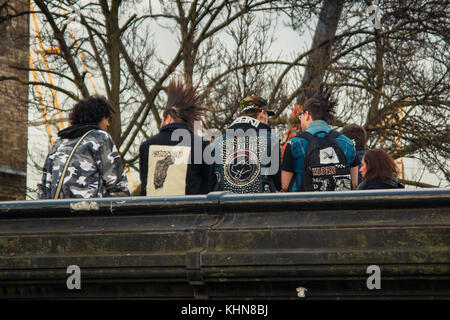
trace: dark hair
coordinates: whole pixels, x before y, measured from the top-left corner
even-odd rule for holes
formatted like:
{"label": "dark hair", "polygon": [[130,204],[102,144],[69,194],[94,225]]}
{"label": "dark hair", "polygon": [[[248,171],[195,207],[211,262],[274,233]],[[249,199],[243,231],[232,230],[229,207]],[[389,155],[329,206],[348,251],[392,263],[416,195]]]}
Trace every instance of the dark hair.
{"label": "dark hair", "polygon": [[366,130],[362,126],[355,124],[349,124],[342,129],[342,134],[343,134],[347,137],[355,141],[355,146],[357,150],[362,149],[365,147],[367,139],[367,135]]}
{"label": "dark hair", "polygon": [[165,108],[163,112],[163,117],[166,118],[169,114],[174,120],[174,122],[179,122],[186,123],[190,131],[193,131],[194,121],[200,120],[204,112],[207,108],[200,106],[201,101],[203,100],[204,94],[199,94],[196,87],[195,87],[190,83],[185,84],[182,77],[178,77],[171,80],[168,87],[168,100]]}
{"label": "dark hair", "polygon": [[371,150],[367,150],[363,157],[363,161],[365,162],[367,170],[363,180],[372,181],[381,181],[390,184],[394,177],[398,174],[398,170],[396,165],[393,159],[382,149],[375,149]]}
{"label": "dark hair", "polygon": [[245,116],[250,117],[256,119],[258,118],[259,113],[247,113],[249,114],[244,114]]}
{"label": "dark hair", "polygon": [[331,89],[326,87],[322,82],[317,88],[307,91],[306,95],[307,99],[303,107],[303,112],[308,111],[310,112],[313,120],[323,120],[330,124],[332,124],[335,120],[335,113],[334,108],[337,104],[336,100],[330,99],[332,93]]}
{"label": "dark hair", "polygon": [[111,118],[113,113],[115,113],[114,109],[111,106],[106,98],[102,96],[90,96],[85,98],[84,98],[75,104],[69,115],[71,125],[92,123],[98,124],[103,118]]}

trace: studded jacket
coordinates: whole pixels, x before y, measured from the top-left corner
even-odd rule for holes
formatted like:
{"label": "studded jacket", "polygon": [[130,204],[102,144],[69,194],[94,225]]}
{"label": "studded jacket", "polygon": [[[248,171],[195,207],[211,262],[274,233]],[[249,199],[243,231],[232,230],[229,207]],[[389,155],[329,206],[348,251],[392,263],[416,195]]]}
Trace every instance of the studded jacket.
{"label": "studded jacket", "polygon": [[214,174],[211,178],[213,186],[213,191],[231,191],[235,193],[252,193],[275,192],[281,189],[281,170],[279,142],[277,137],[271,133],[270,127],[251,117],[243,116],[236,119],[226,131],[224,135],[216,139],[212,145],[214,161]]}
{"label": "studded jacket", "polygon": [[110,135],[95,125],[75,125],[58,132],[59,137],[51,149],[45,161],[43,172],[42,180],[38,187],[38,199],[53,199],[56,193],[58,183],[67,160],[74,147],[83,134],[92,129],[95,129],[88,134],[78,147],[73,156],[68,166],[63,182],[59,198],[87,198],[119,196],[129,196],[128,181],[121,159],[120,155]]}

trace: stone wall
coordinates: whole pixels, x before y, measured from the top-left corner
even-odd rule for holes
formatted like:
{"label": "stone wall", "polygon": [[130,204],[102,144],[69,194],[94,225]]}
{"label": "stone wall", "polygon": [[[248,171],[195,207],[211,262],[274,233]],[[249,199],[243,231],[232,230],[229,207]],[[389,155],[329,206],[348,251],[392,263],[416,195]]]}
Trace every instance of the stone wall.
{"label": "stone wall", "polygon": [[[27,86],[11,80],[0,81],[0,200],[20,200],[25,199],[26,181],[27,153],[28,90]],[[0,24],[0,77],[12,77],[19,78],[23,81],[28,81],[28,71],[20,70],[15,67],[27,68],[29,64],[29,15],[23,15]],[[29,11],[29,0],[18,0],[10,1],[0,0],[0,4],[9,4],[8,13]],[[3,9],[0,13],[4,17],[7,12]]]}

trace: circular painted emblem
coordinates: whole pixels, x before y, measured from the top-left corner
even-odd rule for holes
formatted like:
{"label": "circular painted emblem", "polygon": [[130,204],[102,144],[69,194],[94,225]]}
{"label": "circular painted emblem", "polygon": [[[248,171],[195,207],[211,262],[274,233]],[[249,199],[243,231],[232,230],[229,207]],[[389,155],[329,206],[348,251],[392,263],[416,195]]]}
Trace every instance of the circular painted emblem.
{"label": "circular painted emblem", "polygon": [[237,186],[245,186],[252,183],[259,176],[260,170],[260,165],[257,156],[252,152],[246,150],[244,151],[240,151],[229,155],[225,160],[224,172],[226,180],[231,184]]}

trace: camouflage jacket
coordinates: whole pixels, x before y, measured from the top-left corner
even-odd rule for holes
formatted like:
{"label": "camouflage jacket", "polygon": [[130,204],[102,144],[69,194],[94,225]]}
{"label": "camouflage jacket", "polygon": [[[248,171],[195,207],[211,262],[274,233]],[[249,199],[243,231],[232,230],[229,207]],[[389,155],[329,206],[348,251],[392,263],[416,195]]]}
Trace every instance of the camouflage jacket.
{"label": "camouflage jacket", "polygon": [[59,198],[86,198],[120,196],[128,196],[129,194],[127,177],[121,159],[120,155],[110,135],[95,125],[75,125],[59,132],[59,136],[48,155],[43,168],[42,182],[38,186],[38,199],[53,199],[56,193],[58,183],[66,162],[74,147],[83,134],[91,129],[96,129],[88,134],[78,147],[73,156],[67,169],[63,182]]}

